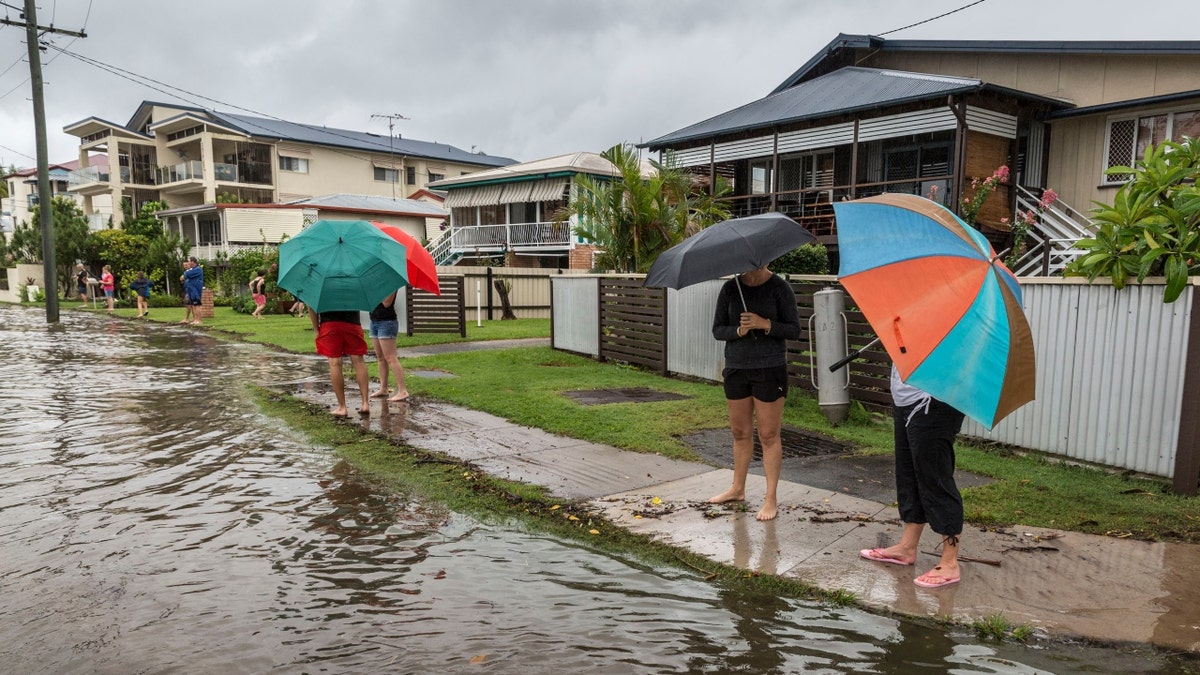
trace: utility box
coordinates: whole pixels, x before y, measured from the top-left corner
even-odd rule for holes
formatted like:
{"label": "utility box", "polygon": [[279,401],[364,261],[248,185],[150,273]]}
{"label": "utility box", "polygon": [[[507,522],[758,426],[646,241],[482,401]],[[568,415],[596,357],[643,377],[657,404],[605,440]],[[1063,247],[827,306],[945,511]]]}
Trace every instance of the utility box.
{"label": "utility box", "polygon": [[848,416],[850,400],[848,364],[834,372],[830,372],[830,367],[848,355],[847,329],[845,315],[845,294],[841,289],[828,288],[814,293],[814,313],[810,321],[810,339],[815,355],[816,366],[812,376],[817,387],[820,410],[832,425],[841,424]]}

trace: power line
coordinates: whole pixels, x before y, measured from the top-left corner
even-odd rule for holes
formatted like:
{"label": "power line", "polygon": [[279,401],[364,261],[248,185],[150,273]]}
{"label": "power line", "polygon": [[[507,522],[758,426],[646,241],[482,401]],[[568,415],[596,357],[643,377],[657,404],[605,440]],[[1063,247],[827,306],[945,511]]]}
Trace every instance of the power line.
{"label": "power line", "polygon": [[4,149],[26,158],[36,161],[36,157],[33,157],[13,148],[4,145],[0,145],[0,148]]}
{"label": "power line", "polygon": [[976,0],[976,1],[944,13],[919,22],[898,28],[876,34],[882,36],[925,24],[980,4],[986,0]]}

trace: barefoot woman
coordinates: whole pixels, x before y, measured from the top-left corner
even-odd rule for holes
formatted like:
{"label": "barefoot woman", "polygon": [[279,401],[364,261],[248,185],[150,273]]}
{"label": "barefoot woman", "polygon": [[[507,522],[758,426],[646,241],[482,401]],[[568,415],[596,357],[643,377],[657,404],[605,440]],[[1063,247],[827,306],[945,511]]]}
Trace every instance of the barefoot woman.
{"label": "barefoot woman", "polygon": [[777,514],[777,488],[781,471],[782,453],[780,430],[788,386],[786,340],[799,338],[800,328],[795,295],[788,283],[764,267],[744,274],[725,283],[719,295],[712,328],[714,338],[725,342],[725,368],[722,373],[733,440],[734,474],[731,489],[708,500],[713,503],[744,500],[747,476],[752,457],[755,423],[763,454],[763,464],[767,484],[764,502],[756,517],[761,521],[773,520]]}

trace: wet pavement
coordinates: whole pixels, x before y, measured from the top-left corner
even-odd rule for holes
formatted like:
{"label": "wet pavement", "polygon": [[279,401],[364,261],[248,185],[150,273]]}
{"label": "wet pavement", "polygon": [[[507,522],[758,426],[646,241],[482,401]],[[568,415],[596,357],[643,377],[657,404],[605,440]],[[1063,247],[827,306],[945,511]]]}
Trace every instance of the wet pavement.
{"label": "wet pavement", "polygon": [[[824,589],[850,591],[865,607],[907,615],[952,619],[966,623],[1000,613],[1012,624],[1028,624],[1049,637],[1119,644],[1146,644],[1173,651],[1200,653],[1200,603],[1194,577],[1200,570],[1200,546],[1136,541],[1022,526],[985,531],[968,526],[962,539],[962,583],[935,591],[917,588],[911,580],[937,563],[936,536],[927,531],[916,566],[876,564],[859,558],[859,549],[887,546],[898,540],[901,531],[887,477],[890,460],[829,455],[790,463],[779,488],[780,514],[774,522],[758,523],[753,508],[744,510],[706,505],[703,500],[728,488],[733,472],[707,464],[679,461],[549,434],[539,429],[519,426],[489,414],[416,398],[413,402],[378,412],[362,424],[394,436],[406,444],[472,462],[494,476],[540,485],[562,498],[589,502],[615,523],[655,539],[746,570],[797,579]],[[761,504],[764,482],[752,478],[748,484],[747,505]],[[328,404],[331,395],[308,389],[301,397]],[[983,479],[963,474],[966,483]]]}

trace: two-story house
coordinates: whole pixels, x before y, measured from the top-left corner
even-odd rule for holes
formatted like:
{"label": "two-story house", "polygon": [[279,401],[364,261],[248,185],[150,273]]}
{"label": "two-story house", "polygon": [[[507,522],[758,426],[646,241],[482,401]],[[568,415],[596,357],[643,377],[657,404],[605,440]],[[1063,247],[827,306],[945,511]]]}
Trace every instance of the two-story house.
{"label": "two-story house", "polygon": [[[403,199],[419,191],[433,181],[515,163],[512,159],[465,151],[451,145],[205,109],[145,100],[124,125],[93,117],[65,126],[65,132],[79,137],[80,168],[70,174],[68,190],[80,196],[89,213],[96,198],[104,196],[117,205],[127,200],[135,209],[148,200],[161,201],[173,209],[221,203],[268,204],[290,202],[333,194],[352,194]],[[106,160],[95,165],[90,158],[96,152],[104,152]],[[118,208],[113,218],[118,227],[122,218]]]}
{"label": "two-story house", "polygon": [[1200,133],[1200,41],[1022,41],[900,40],[840,34],[764,97],[643,144],[702,174],[722,174],[734,182],[736,212],[743,215],[777,209],[794,217],[829,245],[836,256],[836,223],[830,203],[889,191],[931,195],[955,209],[976,179],[985,179],[1001,166],[1010,167],[1012,180],[989,199],[977,222],[1001,250],[1015,209],[1031,210],[1048,187],[1056,191],[1060,200],[1039,221],[1029,253],[1017,264],[1017,273],[1054,273],[1074,255],[1073,242],[1092,233],[1085,213],[1095,201],[1109,201],[1127,176],[1105,175],[1106,168],[1131,164],[1149,144]]}

